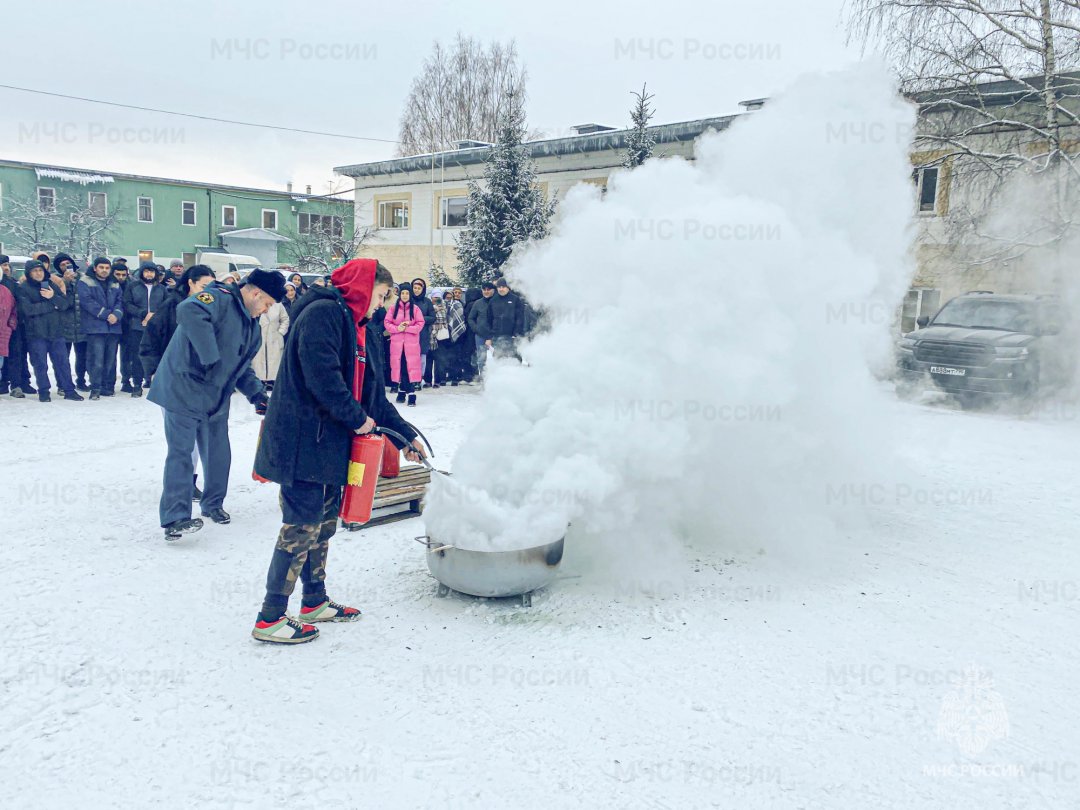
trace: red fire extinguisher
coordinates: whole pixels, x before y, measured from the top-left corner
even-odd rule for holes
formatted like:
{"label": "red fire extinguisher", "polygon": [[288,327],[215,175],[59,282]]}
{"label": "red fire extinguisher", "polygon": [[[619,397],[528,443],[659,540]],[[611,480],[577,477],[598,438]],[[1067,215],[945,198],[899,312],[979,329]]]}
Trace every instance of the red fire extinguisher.
{"label": "red fire extinguisher", "polygon": [[385,478],[396,478],[400,473],[400,451],[387,436],[383,436],[384,444],[382,462],[381,476]]}
{"label": "red fire extinguisher", "polygon": [[[372,433],[352,436],[347,481],[343,494],[339,515],[345,523],[365,523],[370,520],[377,483],[381,472],[384,449],[384,437],[378,433],[377,427]],[[354,363],[353,396],[358,401],[362,400],[363,378],[366,363],[366,348],[365,344],[366,330],[358,329],[357,346]]]}
{"label": "red fire extinguisher", "polygon": [[339,515],[345,523],[365,523],[370,520],[376,488],[382,466],[385,439],[381,434],[372,433],[355,436],[352,441],[347,479]]}

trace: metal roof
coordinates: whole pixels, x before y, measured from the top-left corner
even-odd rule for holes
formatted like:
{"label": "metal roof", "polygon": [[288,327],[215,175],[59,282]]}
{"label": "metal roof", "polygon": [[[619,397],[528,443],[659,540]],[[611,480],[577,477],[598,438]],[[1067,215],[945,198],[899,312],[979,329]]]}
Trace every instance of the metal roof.
{"label": "metal roof", "polygon": [[[483,163],[494,147],[484,146],[404,157],[381,161],[335,167],[336,173],[355,178],[429,170],[432,165],[461,167]],[[631,128],[525,142],[524,146],[532,159],[625,149]],[[708,130],[724,130],[741,115],[728,115],[648,127],[658,145],[693,140]]]}
{"label": "metal roof", "polygon": [[299,194],[293,192],[259,188],[245,187],[214,183],[131,174],[120,173],[36,163],[0,158],[0,166],[8,166],[38,171],[57,172],[126,179],[185,186],[194,186],[216,190],[242,192],[264,195],[268,194],[297,201],[325,201],[352,204],[353,200],[346,198]]}

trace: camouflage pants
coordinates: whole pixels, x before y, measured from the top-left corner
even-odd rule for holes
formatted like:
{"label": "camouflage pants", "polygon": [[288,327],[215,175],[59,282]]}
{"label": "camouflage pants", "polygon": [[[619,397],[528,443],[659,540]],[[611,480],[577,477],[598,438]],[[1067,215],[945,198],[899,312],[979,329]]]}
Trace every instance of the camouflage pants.
{"label": "camouflage pants", "polygon": [[280,499],[284,522],[279,533],[267,577],[263,614],[271,615],[284,613],[298,578],[303,582],[304,604],[317,604],[325,598],[326,565],[330,538],[337,532],[341,491],[339,487],[299,482],[293,485],[282,485]]}

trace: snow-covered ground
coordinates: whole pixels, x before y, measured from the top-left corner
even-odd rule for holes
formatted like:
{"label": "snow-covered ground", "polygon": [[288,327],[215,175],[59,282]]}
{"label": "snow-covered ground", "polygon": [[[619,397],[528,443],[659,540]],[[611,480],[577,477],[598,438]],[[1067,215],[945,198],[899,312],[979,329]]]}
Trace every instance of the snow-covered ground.
{"label": "snow-covered ground", "polygon": [[[268,648],[249,639],[279,521],[276,486],[255,484],[248,476],[259,420],[241,399],[234,401],[232,488],[226,504],[234,519],[167,546],[156,523],[164,445],[158,408],[126,397],[96,403],[0,401],[0,451],[4,473],[1,527],[11,613],[0,638],[0,768],[5,808],[128,807],[328,807],[974,808],[1075,806],[1080,794],[1076,635],[1080,572],[1077,481],[1080,412],[1050,407],[1027,419],[958,412],[940,404],[895,404],[902,448],[920,483],[889,484],[890,470],[877,481],[822,483],[821,497],[844,506],[844,528],[811,556],[749,554],[721,537],[671,566],[626,579],[606,573],[602,556],[570,545],[558,580],[527,609],[510,602],[437,597],[419,545],[422,518],[335,537],[330,558],[330,594],[365,611],[359,624],[323,626],[321,639],[299,648]],[[477,388],[426,392],[412,415],[434,442],[442,467],[479,416]]]}

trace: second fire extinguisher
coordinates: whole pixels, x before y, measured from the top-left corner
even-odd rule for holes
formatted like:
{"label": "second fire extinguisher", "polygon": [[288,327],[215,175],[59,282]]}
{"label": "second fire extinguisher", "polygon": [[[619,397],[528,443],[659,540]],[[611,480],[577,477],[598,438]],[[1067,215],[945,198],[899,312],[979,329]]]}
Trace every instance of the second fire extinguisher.
{"label": "second fire extinguisher", "polygon": [[384,436],[384,449],[383,454],[381,476],[385,478],[396,478],[400,473],[400,452],[389,438]]}

